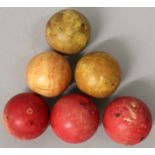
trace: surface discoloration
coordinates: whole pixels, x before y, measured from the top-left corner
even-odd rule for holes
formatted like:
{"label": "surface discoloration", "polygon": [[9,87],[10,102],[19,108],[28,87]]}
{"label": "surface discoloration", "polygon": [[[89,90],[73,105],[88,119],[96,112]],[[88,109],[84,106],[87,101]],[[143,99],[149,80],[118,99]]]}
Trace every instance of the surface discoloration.
{"label": "surface discoloration", "polygon": [[131,105],[134,109],[135,108],[137,107],[136,102],[132,102]]}
{"label": "surface discoloration", "polygon": [[127,117],[123,118],[123,120],[129,123],[133,122],[132,121],[132,119],[130,118],[125,118]]}
{"label": "surface discoloration", "polygon": [[128,109],[130,113],[130,115],[132,119],[136,119],[137,117],[135,112],[133,108],[129,107],[128,108]]}

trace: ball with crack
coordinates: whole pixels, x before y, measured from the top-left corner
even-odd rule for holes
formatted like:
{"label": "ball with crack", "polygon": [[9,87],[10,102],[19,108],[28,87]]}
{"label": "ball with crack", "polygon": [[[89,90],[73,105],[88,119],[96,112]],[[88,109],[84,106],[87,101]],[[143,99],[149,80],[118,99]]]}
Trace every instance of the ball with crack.
{"label": "ball with crack", "polygon": [[110,138],[116,142],[127,145],[133,145],[139,143],[147,137],[152,127],[152,118],[151,113],[149,109],[145,103],[141,100],[132,96],[123,96],[117,98],[107,105],[107,106],[103,114],[103,118],[102,120],[105,131],[106,131]]}

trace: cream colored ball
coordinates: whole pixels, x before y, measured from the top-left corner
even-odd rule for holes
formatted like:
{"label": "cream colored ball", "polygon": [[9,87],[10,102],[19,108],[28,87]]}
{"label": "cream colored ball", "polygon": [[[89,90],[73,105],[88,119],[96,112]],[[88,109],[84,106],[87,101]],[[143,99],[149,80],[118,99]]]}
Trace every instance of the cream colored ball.
{"label": "cream colored ball", "polygon": [[71,79],[71,69],[69,64],[67,60],[61,55],[53,51],[46,51],[48,52],[43,52],[38,54],[31,59],[27,66],[26,73],[26,77],[28,85],[30,88],[30,89],[39,94],[48,97],[53,97],[58,95],[62,93],[67,87],[68,86]]}
{"label": "cream colored ball", "polygon": [[46,26],[46,31],[45,29],[46,37],[47,41],[49,45],[57,51],[58,51],[65,54],[75,54],[81,51],[87,44],[90,37],[90,25],[87,19],[84,15],[77,11],[72,9],[65,9],[67,10],[63,10],[56,13],[50,18]]}
{"label": "cream colored ball", "polygon": [[113,93],[116,90],[120,83],[121,77],[121,72],[120,67],[117,61],[109,54],[104,52],[100,52],[96,51],[97,52],[92,52],[87,54],[80,59],[76,66],[75,71],[75,80],[78,88],[85,93],[91,96],[98,98],[103,98],[107,97]]}

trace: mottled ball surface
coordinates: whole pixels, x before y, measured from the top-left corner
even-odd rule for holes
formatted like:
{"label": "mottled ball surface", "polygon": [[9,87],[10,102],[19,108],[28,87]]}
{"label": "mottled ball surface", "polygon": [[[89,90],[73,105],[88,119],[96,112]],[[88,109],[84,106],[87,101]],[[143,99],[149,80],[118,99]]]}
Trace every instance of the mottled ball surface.
{"label": "mottled ball surface", "polygon": [[5,126],[11,135],[15,136],[15,138],[23,140],[28,140],[33,139],[39,136],[44,132],[47,127],[49,120],[49,112],[47,104],[37,95],[32,93],[22,93],[14,96],[8,101],[4,109],[3,117]]}
{"label": "mottled ball surface", "polygon": [[131,145],[139,143],[147,137],[151,129],[152,125],[152,117],[150,111],[144,102],[137,98],[130,96],[126,96],[124,97],[120,97],[114,100],[110,103],[107,106],[107,107],[104,112],[103,117],[103,125],[106,131],[110,138],[116,142],[127,145]]}
{"label": "mottled ball surface", "polygon": [[53,15],[49,20],[46,27],[46,38],[49,45],[56,50],[63,53],[68,54],[75,54],[81,51],[86,45],[90,37],[90,25],[86,17],[79,12],[75,10],[70,9],[66,9],[58,12]]}
{"label": "mottled ball surface", "polygon": [[31,59],[27,66],[26,75],[27,82],[30,89],[39,94],[48,97],[53,97],[58,95],[62,93],[67,87],[68,86],[71,79],[71,69],[69,64],[67,60],[61,55],[53,51],[46,51],[48,52],[43,52],[38,54]]}
{"label": "mottled ball surface", "polygon": [[92,102],[87,97],[77,94],[71,94],[61,98],[54,106],[51,112],[51,125],[54,131],[57,135],[59,137],[63,140],[70,143],[80,143],[89,139],[95,132],[98,126],[99,120],[99,113],[98,113],[96,105]]}
{"label": "mottled ball surface", "polygon": [[78,88],[82,91],[91,96],[98,98],[104,98],[112,94],[117,88],[120,83],[121,78],[121,74],[120,67],[117,61],[109,54],[105,52],[101,52],[95,51],[97,52],[92,52],[87,54],[80,59],[77,64],[75,70],[75,80]]}

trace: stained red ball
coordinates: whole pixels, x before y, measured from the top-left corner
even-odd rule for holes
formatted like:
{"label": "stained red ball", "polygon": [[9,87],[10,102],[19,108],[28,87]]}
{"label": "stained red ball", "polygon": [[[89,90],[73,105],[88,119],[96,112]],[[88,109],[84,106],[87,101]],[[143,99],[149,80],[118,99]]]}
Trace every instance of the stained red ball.
{"label": "stained red ball", "polygon": [[117,142],[122,144],[131,145],[136,144],[140,142],[144,139],[146,138],[150,131],[152,126],[152,117],[150,111],[144,102],[134,97],[128,97],[124,96],[126,97],[120,97],[114,100],[110,103],[109,103],[104,112],[103,117],[103,125],[106,131],[110,138]]}
{"label": "stained red ball", "polygon": [[72,94],[63,97],[57,102],[51,112],[51,125],[57,136],[61,138],[63,140],[70,143],[80,143],[87,140],[88,139],[94,134],[98,126],[99,120],[99,116],[96,105],[90,101],[87,97],[77,94]]}
{"label": "stained red ball", "polygon": [[4,123],[9,132],[14,136],[19,139],[27,140],[35,138],[42,134],[46,128],[48,124],[49,120],[49,112],[47,104],[37,95],[32,93],[21,93],[11,98],[6,105],[3,113]]}

